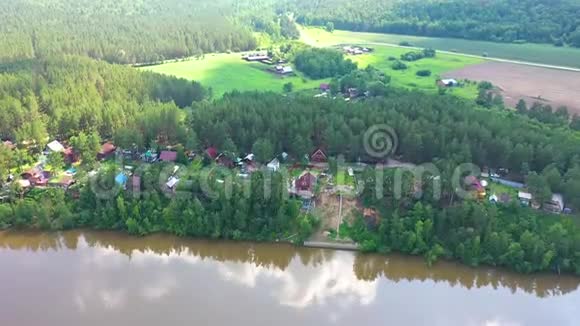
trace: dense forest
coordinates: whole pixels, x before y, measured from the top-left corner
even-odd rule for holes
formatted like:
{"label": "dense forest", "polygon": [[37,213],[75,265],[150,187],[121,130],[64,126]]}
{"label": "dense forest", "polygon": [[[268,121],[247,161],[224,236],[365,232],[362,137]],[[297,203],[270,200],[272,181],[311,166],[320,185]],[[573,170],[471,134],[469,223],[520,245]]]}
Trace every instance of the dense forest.
{"label": "dense forest", "polygon": [[[115,130],[144,119],[147,114],[157,112],[162,108],[177,111],[178,107],[188,107],[194,101],[199,101],[209,96],[208,91],[198,83],[151,73],[143,73],[128,67],[113,65],[80,57],[62,57],[57,59],[36,60],[1,66],[0,83],[0,138],[17,142],[34,141],[39,144],[45,144],[47,136],[65,139],[81,132],[96,131],[105,139],[113,136]],[[152,125],[148,127],[153,131],[157,128]],[[152,117],[151,121],[161,121]],[[163,105],[158,102],[168,102]]]}
{"label": "dense forest", "polygon": [[321,0],[317,1],[303,0],[288,0],[279,4],[280,9],[296,13],[297,21],[304,24],[324,26],[331,21],[336,29],[443,37],[451,37],[504,42],[525,42],[552,43],[560,46],[566,43],[580,48],[580,2],[573,0],[492,0],[488,1],[466,0],[429,1],[407,0],[383,0],[377,1],[361,0],[357,1],[339,0]]}
{"label": "dense forest", "polygon": [[250,50],[258,45],[251,30],[267,33],[274,40],[299,38],[299,33],[294,21],[308,25],[330,25],[339,29],[475,39],[504,42],[550,42],[560,46],[566,44],[580,47],[580,4],[571,0],[495,0],[483,2],[472,0],[430,1],[405,1],[393,0],[371,1],[322,0],[316,1],[294,0],[279,1],[267,0],[254,1],[244,0],[192,1],[188,0],[104,1],[40,0],[0,0],[0,63],[17,59],[43,58],[63,54],[80,55],[115,63],[130,64],[158,62],[167,59],[181,58],[215,52]]}
{"label": "dense forest", "polygon": [[129,64],[160,61],[166,59],[200,55],[204,53],[247,50],[256,48],[256,42],[249,27],[238,23],[230,18],[236,8],[235,1],[227,0],[207,1],[159,0],[136,1],[126,0],[106,0],[100,1],[78,0],[0,0],[0,61],[25,58],[43,58],[53,55],[69,54],[86,56],[111,62]]}

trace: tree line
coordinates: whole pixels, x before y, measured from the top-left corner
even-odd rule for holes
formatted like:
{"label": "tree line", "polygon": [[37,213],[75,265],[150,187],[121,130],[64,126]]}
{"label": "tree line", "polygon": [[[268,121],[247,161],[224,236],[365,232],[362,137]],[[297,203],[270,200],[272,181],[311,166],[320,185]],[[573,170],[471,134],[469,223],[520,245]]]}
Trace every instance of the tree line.
{"label": "tree line", "polygon": [[502,0],[482,1],[462,0],[440,1],[394,1],[390,0],[376,1],[361,0],[355,3],[346,0],[320,1],[289,0],[279,4],[279,8],[297,13],[297,22],[308,25],[328,26],[329,21],[335,29],[441,37],[449,37],[502,42],[523,42],[552,43],[558,46],[568,44],[580,47],[580,23],[577,18],[580,14],[580,5],[573,1],[529,0]]}

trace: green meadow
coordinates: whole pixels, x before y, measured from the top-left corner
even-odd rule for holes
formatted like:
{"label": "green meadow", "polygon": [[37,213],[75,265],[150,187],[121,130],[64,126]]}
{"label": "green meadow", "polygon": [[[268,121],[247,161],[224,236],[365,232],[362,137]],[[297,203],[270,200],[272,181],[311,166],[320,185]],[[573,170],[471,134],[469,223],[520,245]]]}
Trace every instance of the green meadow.
{"label": "green meadow", "polygon": [[213,88],[214,97],[220,97],[225,93],[233,90],[246,91],[251,91],[255,90],[281,92],[283,91],[283,85],[289,82],[293,84],[294,90],[313,89],[319,87],[320,83],[327,82],[329,80],[318,80],[314,81],[300,75],[283,77],[270,72],[266,69],[272,67],[265,64],[247,62],[241,59],[241,54],[237,53],[230,54],[208,54],[204,58],[178,62],[172,62],[154,66],[142,67],[140,69],[197,81],[201,82],[204,86]]}
{"label": "green meadow", "polygon": [[[404,62],[409,68],[405,70],[392,70],[393,60],[389,60],[389,57],[399,59],[401,55],[410,51],[409,49],[385,46],[371,46],[374,50],[372,53],[354,56],[347,56],[352,60],[358,64],[359,68],[364,68],[369,65],[381,70],[391,77],[391,85],[411,89],[417,89],[429,92],[438,92],[438,87],[436,83],[440,74],[467,66],[484,62],[483,59],[438,53],[435,58],[426,58],[412,62]],[[477,88],[475,84],[471,84],[463,87],[451,88],[447,90],[452,94],[469,99],[477,97]],[[420,77],[415,74],[420,70],[429,70],[433,73],[428,77]]]}
{"label": "green meadow", "polygon": [[481,56],[485,53],[490,57],[512,60],[525,61],[543,64],[564,66],[580,68],[580,49],[567,47],[557,47],[547,44],[536,44],[530,43],[522,44],[500,43],[449,38],[424,37],[401,35],[355,32],[336,30],[331,34],[320,28],[308,28],[301,28],[302,38],[305,43],[315,46],[329,46],[341,44],[387,43],[396,45],[402,42],[409,42],[412,46],[424,48],[433,48],[439,50],[462,53]]}

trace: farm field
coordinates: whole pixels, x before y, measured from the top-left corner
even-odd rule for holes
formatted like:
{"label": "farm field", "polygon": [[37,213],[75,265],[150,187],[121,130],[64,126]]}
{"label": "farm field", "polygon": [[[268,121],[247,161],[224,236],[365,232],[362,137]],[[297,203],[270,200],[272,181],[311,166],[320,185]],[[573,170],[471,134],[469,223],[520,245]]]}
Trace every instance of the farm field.
{"label": "farm field", "polygon": [[557,47],[546,44],[534,44],[530,43],[522,44],[500,43],[449,38],[422,37],[403,35],[355,32],[336,30],[330,33],[320,28],[301,27],[302,40],[306,43],[315,46],[329,46],[341,44],[354,44],[387,43],[396,45],[404,41],[409,42],[412,46],[426,48],[433,48],[438,50],[449,51],[481,56],[484,52],[490,57],[512,60],[525,61],[542,64],[564,66],[576,68],[580,68],[580,49],[564,47]]}
{"label": "farm field", "polygon": [[555,109],[560,106],[567,106],[571,112],[580,113],[580,99],[579,95],[580,73],[574,72],[537,67],[525,66],[516,64],[497,62],[486,62],[481,64],[467,66],[457,70],[444,73],[443,77],[462,79],[467,79],[479,81],[484,80],[489,81],[501,89],[506,104],[514,107],[520,99],[524,99],[529,105],[538,102],[549,105]]}
{"label": "farm field", "polygon": [[247,91],[251,91],[255,90],[281,92],[283,91],[283,85],[289,82],[293,83],[294,90],[309,89],[319,88],[317,87],[326,80],[318,80],[314,81],[300,76],[282,77],[267,71],[270,66],[260,63],[251,63],[242,60],[240,53],[234,53],[230,54],[208,54],[204,59],[167,63],[155,66],[142,67],[137,69],[155,72],[201,82],[204,86],[212,88],[214,97],[221,97],[225,93],[232,90]]}
{"label": "farm field", "polygon": [[[429,92],[438,92],[438,87],[436,82],[445,72],[463,68],[467,66],[483,63],[483,59],[458,56],[449,54],[437,53],[436,58],[426,58],[412,62],[405,62],[409,69],[404,70],[392,70],[393,61],[389,57],[399,59],[401,55],[411,51],[409,49],[385,46],[373,46],[374,51],[372,53],[347,57],[358,64],[359,68],[364,68],[369,65],[381,70],[391,77],[391,85],[411,89],[417,89]],[[452,88],[448,89],[448,93],[473,100],[477,95],[477,86],[473,84],[462,87]],[[420,70],[429,70],[432,72],[431,76],[425,77],[420,77],[415,74]]]}

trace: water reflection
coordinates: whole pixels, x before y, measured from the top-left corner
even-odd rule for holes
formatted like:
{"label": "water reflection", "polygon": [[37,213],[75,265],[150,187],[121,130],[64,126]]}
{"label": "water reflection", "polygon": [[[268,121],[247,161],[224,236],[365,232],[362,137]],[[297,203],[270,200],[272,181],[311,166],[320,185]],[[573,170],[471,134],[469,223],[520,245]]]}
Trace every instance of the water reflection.
{"label": "water reflection", "polygon": [[[513,292],[521,291],[543,297],[563,295],[577,290],[580,284],[580,279],[571,276],[539,275],[528,276],[490,268],[479,268],[475,269],[452,263],[440,263],[429,269],[420,258],[355,254],[318,249],[298,248],[288,245],[257,244],[253,243],[193,240],[163,235],[155,235],[144,238],[129,237],[118,233],[106,232],[90,232],[72,231],[58,234],[29,232],[8,232],[0,233],[0,248],[21,251],[35,252],[68,250],[74,251],[80,248],[92,248],[94,252],[89,263],[107,268],[123,261],[121,254],[134,263],[139,264],[146,261],[167,262],[174,260],[194,264],[203,261],[225,263],[218,265],[218,269],[223,278],[249,287],[255,287],[257,278],[264,276],[275,278],[287,278],[286,270],[293,262],[311,270],[317,269],[317,279],[311,277],[306,280],[286,280],[289,287],[283,290],[284,296],[291,305],[302,306],[315,297],[312,293],[304,293],[304,303],[291,298],[297,290],[293,282],[299,282],[302,286],[306,281],[328,289],[330,293],[343,291],[354,280],[367,281],[363,289],[354,290],[365,294],[362,302],[373,296],[372,284],[378,279],[385,278],[393,282],[408,281],[431,281],[437,283],[443,282],[453,287],[457,286],[468,289],[488,287],[509,289]],[[154,288],[146,290],[147,296],[152,298],[161,296],[161,290]],[[353,270],[352,280],[337,279],[348,269]],[[121,294],[109,294],[105,295],[113,304]],[[163,287],[168,286],[173,282],[169,279]]]}

